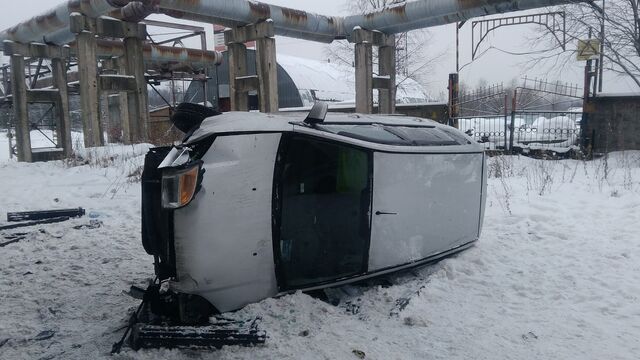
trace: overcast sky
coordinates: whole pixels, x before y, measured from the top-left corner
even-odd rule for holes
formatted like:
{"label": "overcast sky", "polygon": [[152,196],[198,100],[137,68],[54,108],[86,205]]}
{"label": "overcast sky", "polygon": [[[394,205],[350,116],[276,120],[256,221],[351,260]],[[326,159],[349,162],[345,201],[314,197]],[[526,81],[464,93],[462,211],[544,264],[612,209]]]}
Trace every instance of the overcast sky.
{"label": "overcast sky", "polygon": [[[488,83],[509,83],[513,79],[520,79],[525,76],[533,78],[545,78],[552,81],[559,80],[582,85],[584,63],[574,61],[560,71],[548,68],[529,69],[525,65],[528,59],[526,56],[510,55],[504,52],[519,52],[544,49],[532,49],[527,43],[527,37],[539,30],[536,25],[531,25],[503,28],[490,35],[487,42],[482,45],[481,51],[492,47],[498,49],[490,49],[481,57],[471,63],[471,24],[469,23],[462,28],[460,37],[461,65],[468,64],[460,71],[460,80],[468,84],[475,85],[481,79],[486,79]],[[431,41],[425,45],[425,51],[435,53],[445,52],[445,56],[428,69],[429,77],[425,85],[433,96],[437,96],[440,92],[446,92],[448,74],[455,71],[455,25],[430,28]],[[21,0],[15,2],[11,2],[11,6],[4,6],[0,15],[0,28],[4,29],[55,6],[63,0]],[[327,45],[294,39],[279,37],[277,43],[278,53],[321,60],[327,60]],[[348,0],[324,0],[320,1],[302,0],[268,0],[269,3],[297,8],[327,15],[347,15],[346,6]],[[605,74],[605,92],[614,92],[637,91],[628,80]],[[171,18],[154,15],[154,19],[181,22]],[[211,26],[205,25],[209,30],[209,47],[213,46]],[[576,44],[568,44],[568,48],[573,48]],[[9,0],[0,0],[5,3]]]}

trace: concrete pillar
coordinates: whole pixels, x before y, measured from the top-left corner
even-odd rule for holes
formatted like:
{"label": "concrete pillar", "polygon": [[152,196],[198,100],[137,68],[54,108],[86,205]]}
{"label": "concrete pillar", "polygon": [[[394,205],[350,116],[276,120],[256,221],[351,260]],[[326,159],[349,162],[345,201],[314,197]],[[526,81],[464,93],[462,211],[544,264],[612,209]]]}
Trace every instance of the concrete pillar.
{"label": "concrete pillar", "polygon": [[388,86],[387,90],[382,88],[378,89],[378,94],[379,114],[391,114],[395,113],[396,103],[396,56],[395,35],[390,35],[385,37],[385,45],[378,48],[379,53],[378,57],[379,67],[379,76],[389,76]]}
{"label": "concrete pillar", "polygon": [[129,125],[131,138],[136,142],[147,142],[149,137],[148,131],[149,115],[148,95],[147,86],[145,75],[145,68],[143,54],[143,42],[141,38],[137,37],[128,37],[124,39],[125,55],[127,66],[127,75],[135,76],[136,86],[136,90],[128,93]]}
{"label": "concrete pillar", "polygon": [[371,114],[373,111],[373,82],[372,75],[373,71],[372,64],[372,44],[367,42],[359,42],[355,44],[355,49],[356,97],[356,113]]}
{"label": "concrete pillar", "polygon": [[259,91],[259,97],[260,111],[266,113],[278,112],[279,108],[278,86],[277,73],[276,44],[275,38],[271,37],[264,37],[256,40],[256,68],[258,77]]}
{"label": "concrete pillar", "polygon": [[102,130],[100,126],[99,105],[99,93],[96,50],[97,44],[96,39],[93,33],[87,31],[83,31],[77,34],[76,39],[78,50],[78,67],[80,87],[80,95],[85,147],[91,147],[100,146],[104,144]]}
{"label": "concrete pillar", "polygon": [[246,46],[241,43],[228,43],[229,67],[229,86],[231,109],[233,111],[249,111],[248,95],[247,93],[239,89],[236,79],[247,75],[247,55]]}
{"label": "concrete pillar", "polygon": [[69,110],[69,105],[68,90],[66,74],[66,67],[65,60],[60,58],[51,59],[52,74],[54,87],[58,88],[59,96],[59,101],[57,101],[56,106],[58,114],[58,120],[56,125],[58,140],[58,146],[62,148],[64,157],[69,157],[73,151],[72,147],[71,128],[71,122]]}
{"label": "concrete pillar", "polygon": [[18,161],[23,162],[32,162],[32,156],[30,134],[30,126],[28,114],[27,99],[27,89],[25,81],[25,61],[23,56],[19,55],[13,55],[10,60],[11,66],[11,80],[13,100],[13,108],[15,120],[16,138]]}
{"label": "concrete pillar", "polygon": [[9,79],[8,71],[8,67],[2,67],[2,79],[4,91],[4,96],[7,96],[11,94],[11,87]]}
{"label": "concrete pillar", "polygon": [[106,101],[107,105],[107,111],[110,123],[111,134],[113,142],[126,143],[126,141],[123,136],[125,130],[122,128],[121,107],[121,96],[118,94],[108,95]]}
{"label": "concrete pillar", "polygon": [[[128,96],[127,92],[119,92],[117,99],[119,111],[120,126],[122,130],[122,140],[124,144],[130,144],[134,141],[131,133],[131,129],[129,111],[129,105]],[[118,70],[119,74],[126,74],[127,70],[127,58],[123,56],[117,59]]]}

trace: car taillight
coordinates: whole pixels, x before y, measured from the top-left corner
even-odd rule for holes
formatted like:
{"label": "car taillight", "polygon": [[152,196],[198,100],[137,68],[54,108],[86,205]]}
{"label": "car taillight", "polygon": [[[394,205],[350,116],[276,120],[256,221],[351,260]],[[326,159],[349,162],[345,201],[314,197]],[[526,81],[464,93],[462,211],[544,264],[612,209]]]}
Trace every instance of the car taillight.
{"label": "car taillight", "polygon": [[202,163],[199,162],[180,169],[168,168],[164,168],[162,179],[162,206],[166,209],[177,209],[185,206],[190,203],[194,196],[199,185],[199,180]]}

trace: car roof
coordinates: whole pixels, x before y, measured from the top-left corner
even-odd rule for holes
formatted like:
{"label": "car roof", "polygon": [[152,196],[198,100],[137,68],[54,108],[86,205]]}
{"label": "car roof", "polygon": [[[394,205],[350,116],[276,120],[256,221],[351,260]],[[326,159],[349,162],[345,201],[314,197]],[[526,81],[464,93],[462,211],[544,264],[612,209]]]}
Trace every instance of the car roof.
{"label": "car roof", "polygon": [[[209,135],[219,133],[276,132],[293,131],[293,123],[302,122],[308,114],[304,112],[288,112],[269,114],[254,112],[228,112],[216,116],[205,119],[200,126],[189,139],[188,143],[192,143]],[[351,123],[355,124],[368,123],[378,123],[386,125],[406,126],[422,126],[431,127],[440,125],[433,120],[397,115],[378,115],[347,113],[328,113],[325,119],[325,124],[338,123]]]}
{"label": "car roof", "polygon": [[[307,116],[307,112],[285,112],[268,114],[256,112],[228,112],[204,120],[200,126],[185,143],[189,145],[209,136],[219,134],[234,134],[288,132],[295,132],[304,133],[375,149],[395,151],[399,148],[407,149],[409,146],[395,145],[381,145],[371,141],[352,139],[336,134],[328,133],[319,129],[304,126],[303,121]],[[450,127],[429,119],[400,115],[385,115],[350,113],[328,113],[322,125],[341,124],[369,124],[373,123],[384,125],[432,128],[444,129],[449,132],[454,131],[465,137],[463,133]],[[464,147],[466,151],[480,151],[478,145],[469,138],[469,144],[453,146],[459,150]],[[411,151],[422,151],[425,147],[417,147],[413,146]],[[453,150],[451,146],[445,146],[449,151]],[[428,146],[431,152],[435,146]]]}

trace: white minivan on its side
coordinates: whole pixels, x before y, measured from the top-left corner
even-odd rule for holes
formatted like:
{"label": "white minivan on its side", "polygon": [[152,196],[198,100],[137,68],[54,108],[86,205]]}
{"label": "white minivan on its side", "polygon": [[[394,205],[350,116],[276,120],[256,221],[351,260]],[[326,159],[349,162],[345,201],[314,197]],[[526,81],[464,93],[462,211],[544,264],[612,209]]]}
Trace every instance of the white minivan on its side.
{"label": "white minivan on its side", "polygon": [[299,290],[307,291],[345,284],[431,262],[470,247],[480,236],[486,197],[486,176],[485,155],[481,146],[459,130],[425,119],[401,116],[327,113],[326,105],[319,104],[309,114],[295,113],[270,114],[239,112],[220,114],[195,122],[182,144],[172,147],[152,149],[147,156],[143,178],[143,245],[156,260],[156,273],[179,298],[181,311],[205,302],[212,312],[227,312],[266,298]]}

